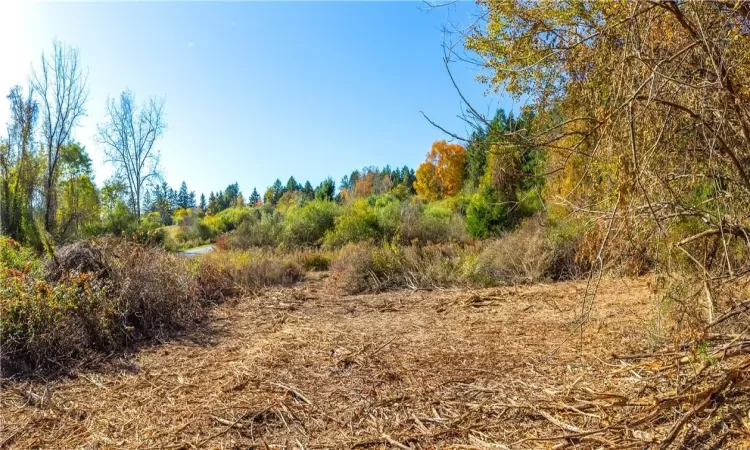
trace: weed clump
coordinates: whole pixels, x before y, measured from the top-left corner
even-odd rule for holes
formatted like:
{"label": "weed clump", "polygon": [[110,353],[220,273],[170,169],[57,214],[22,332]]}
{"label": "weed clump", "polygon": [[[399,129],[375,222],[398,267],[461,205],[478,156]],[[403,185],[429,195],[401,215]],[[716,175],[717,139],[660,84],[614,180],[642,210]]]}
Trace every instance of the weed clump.
{"label": "weed clump", "polygon": [[291,254],[284,254],[264,249],[254,249],[243,251],[235,250],[219,251],[203,256],[198,263],[197,278],[201,293],[207,299],[216,300],[248,291],[252,292],[268,286],[277,285],[289,285],[302,280],[304,276],[304,269],[301,263]]}
{"label": "weed clump", "polygon": [[461,276],[462,251],[457,245],[399,246],[386,244],[379,246],[369,243],[358,243],[345,246],[331,267],[335,282],[344,292],[351,294],[366,292],[378,292],[397,288],[428,289],[459,285],[465,283]]}
{"label": "weed clump", "polygon": [[520,228],[501,237],[474,245],[454,242],[450,243],[419,245],[418,241],[411,245],[400,246],[393,244],[375,245],[371,243],[349,244],[341,249],[331,268],[338,286],[346,293],[375,292],[391,289],[408,288],[417,289],[464,286],[493,286],[581,278],[588,270],[587,262],[579,258],[580,236],[576,234],[555,235],[536,218],[523,224]]}

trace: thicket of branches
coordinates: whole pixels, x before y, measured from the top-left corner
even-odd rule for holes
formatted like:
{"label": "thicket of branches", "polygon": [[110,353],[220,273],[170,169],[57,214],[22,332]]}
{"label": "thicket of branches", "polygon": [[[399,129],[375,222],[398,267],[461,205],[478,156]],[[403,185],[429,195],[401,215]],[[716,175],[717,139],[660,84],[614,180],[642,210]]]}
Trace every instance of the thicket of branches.
{"label": "thicket of branches", "polygon": [[607,256],[639,251],[668,272],[672,269],[688,270],[697,275],[692,294],[705,300],[703,318],[709,322],[744,300],[725,288],[746,282],[748,271],[748,211],[750,144],[750,107],[747,81],[750,68],[750,4],[731,1],[695,2],[659,1],[613,2],[608,0],[587,2],[481,2],[483,14],[465,37],[465,43],[482,69],[481,80],[527,101],[526,108],[535,114],[534,132],[527,137],[534,145],[548,150],[548,200],[556,214],[572,214],[599,221],[600,249],[595,253],[600,269]]}

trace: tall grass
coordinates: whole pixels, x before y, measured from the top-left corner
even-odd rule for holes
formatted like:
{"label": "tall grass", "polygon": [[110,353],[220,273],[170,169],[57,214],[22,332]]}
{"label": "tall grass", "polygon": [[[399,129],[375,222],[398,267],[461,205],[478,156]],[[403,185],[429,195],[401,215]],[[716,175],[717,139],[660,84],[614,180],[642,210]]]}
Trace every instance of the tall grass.
{"label": "tall grass", "polygon": [[462,286],[493,286],[577,278],[587,273],[588,265],[577,257],[579,239],[577,235],[554,237],[538,218],[525,223],[517,230],[495,239],[472,245],[455,243],[401,246],[392,244],[376,245],[369,243],[350,244],[342,248],[331,267],[335,282],[345,293],[377,292],[391,289],[406,288],[417,289]]}

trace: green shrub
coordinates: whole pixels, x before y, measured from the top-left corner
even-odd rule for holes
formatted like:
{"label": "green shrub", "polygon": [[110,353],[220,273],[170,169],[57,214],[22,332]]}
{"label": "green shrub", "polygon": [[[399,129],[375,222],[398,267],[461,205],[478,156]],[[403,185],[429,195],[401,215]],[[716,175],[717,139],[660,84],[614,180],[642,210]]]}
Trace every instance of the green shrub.
{"label": "green shrub", "polygon": [[404,208],[409,204],[403,203],[394,197],[392,201],[387,201],[379,202],[379,206],[376,211],[377,219],[377,226],[380,236],[385,240],[391,242],[399,240],[399,232],[402,222],[402,215]]}
{"label": "green shrub", "polygon": [[115,311],[107,302],[104,290],[96,285],[92,276],[85,274],[63,280],[57,283],[51,283],[16,272],[0,269],[0,338],[3,343],[3,353],[0,359],[0,365],[5,373],[13,373],[33,368],[64,357],[78,357],[93,348],[105,349],[109,347],[114,329]]}
{"label": "green shrub", "polygon": [[255,247],[277,247],[281,241],[284,230],[284,223],[283,216],[270,210],[271,212],[260,214],[260,216],[254,215],[249,216],[247,220],[243,221],[236,230],[232,231],[226,238],[226,247],[232,249],[249,249]]}
{"label": "green shrub", "polygon": [[218,235],[226,231],[226,223],[217,215],[207,215],[202,218],[201,222],[208,230],[212,230]]}
{"label": "green shrub", "polygon": [[401,208],[400,221],[398,235],[399,242],[405,243],[435,243],[462,242],[466,241],[465,223],[462,217],[444,206],[430,207],[425,207],[417,203],[403,203]]}
{"label": "green shrub", "polygon": [[284,218],[285,223],[283,240],[286,245],[291,248],[316,246],[322,244],[325,234],[334,227],[335,220],[341,214],[341,208],[334,202],[322,200],[313,200],[300,207],[289,209]]}
{"label": "green shrub", "polygon": [[151,231],[163,226],[163,222],[160,213],[155,211],[147,214],[141,218],[139,229],[147,231]]}
{"label": "green shrub", "polygon": [[11,269],[35,276],[40,276],[42,267],[41,261],[36,254],[31,248],[21,246],[19,243],[8,237],[0,236],[0,269]]}
{"label": "green shrub", "polygon": [[253,216],[253,212],[250,208],[239,206],[225,209],[218,213],[215,217],[223,224],[220,226],[213,224],[213,228],[220,229],[222,232],[236,229],[239,225]]}
{"label": "green shrub", "polygon": [[326,246],[333,248],[337,248],[345,245],[351,243],[378,239],[381,235],[379,228],[378,219],[375,209],[371,206],[363,199],[359,199],[346,207],[340,216],[336,219],[334,229],[327,232],[324,241]]}
{"label": "green shrub", "polygon": [[479,190],[472,195],[466,213],[466,228],[469,235],[475,238],[484,239],[497,234],[503,230],[511,226],[513,222],[510,216],[510,206],[504,202],[498,192],[493,188],[489,186],[482,186]]}
{"label": "green shrub", "polygon": [[136,223],[135,216],[124,202],[118,200],[114,205],[111,211],[107,214],[102,226],[101,232],[108,233],[118,236],[126,236],[132,234],[136,228]]}

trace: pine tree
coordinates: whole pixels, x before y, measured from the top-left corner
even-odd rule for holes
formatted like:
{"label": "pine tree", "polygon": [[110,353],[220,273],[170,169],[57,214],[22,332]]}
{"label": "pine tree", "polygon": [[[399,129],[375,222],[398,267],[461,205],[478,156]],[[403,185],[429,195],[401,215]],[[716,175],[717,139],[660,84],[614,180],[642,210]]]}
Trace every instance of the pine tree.
{"label": "pine tree", "polygon": [[353,190],[360,178],[360,173],[358,170],[354,170],[349,177],[349,187],[352,191]]}
{"label": "pine tree", "polygon": [[278,178],[274,183],[271,188],[271,202],[274,206],[283,195],[286,190]]}
{"label": "pine tree", "polygon": [[151,195],[151,194],[147,189],[146,191],[143,198],[143,210],[147,213],[152,211],[153,205],[153,201]]}
{"label": "pine tree", "polygon": [[196,196],[195,191],[190,191],[188,198],[187,207],[190,208],[195,208],[196,206]]}
{"label": "pine tree", "polygon": [[332,178],[328,177],[315,189],[315,199],[333,201],[335,194],[335,183]]}
{"label": "pine tree", "polygon": [[314,189],[309,181],[306,181],[303,190],[304,195],[309,199],[313,199],[314,197]]}
{"label": "pine tree", "polygon": [[293,176],[290,176],[289,180],[287,182],[286,187],[286,191],[291,192],[293,192],[301,190],[301,185],[297,182]]}
{"label": "pine tree", "polygon": [[248,200],[249,205],[255,207],[253,206],[258,206],[259,203],[261,199],[259,193],[258,193],[256,188],[253,188],[253,190]]}
{"label": "pine tree", "polygon": [[221,207],[218,200],[216,194],[215,196],[214,192],[210,192],[209,198],[208,201],[208,206],[207,208],[209,213],[214,214],[218,213],[221,209]]}
{"label": "pine tree", "polygon": [[217,199],[220,205],[220,211],[236,205],[237,203],[237,197],[241,195],[241,192],[238,183],[234,183],[227,186],[223,193],[219,194]]}
{"label": "pine tree", "polygon": [[205,213],[207,208],[206,199],[205,195],[202,193],[200,197],[200,199],[199,208],[201,212]]}
{"label": "pine tree", "polygon": [[179,191],[177,195],[177,199],[176,203],[179,208],[188,208],[190,201],[190,195],[187,187],[186,182],[183,181],[180,187]]}

